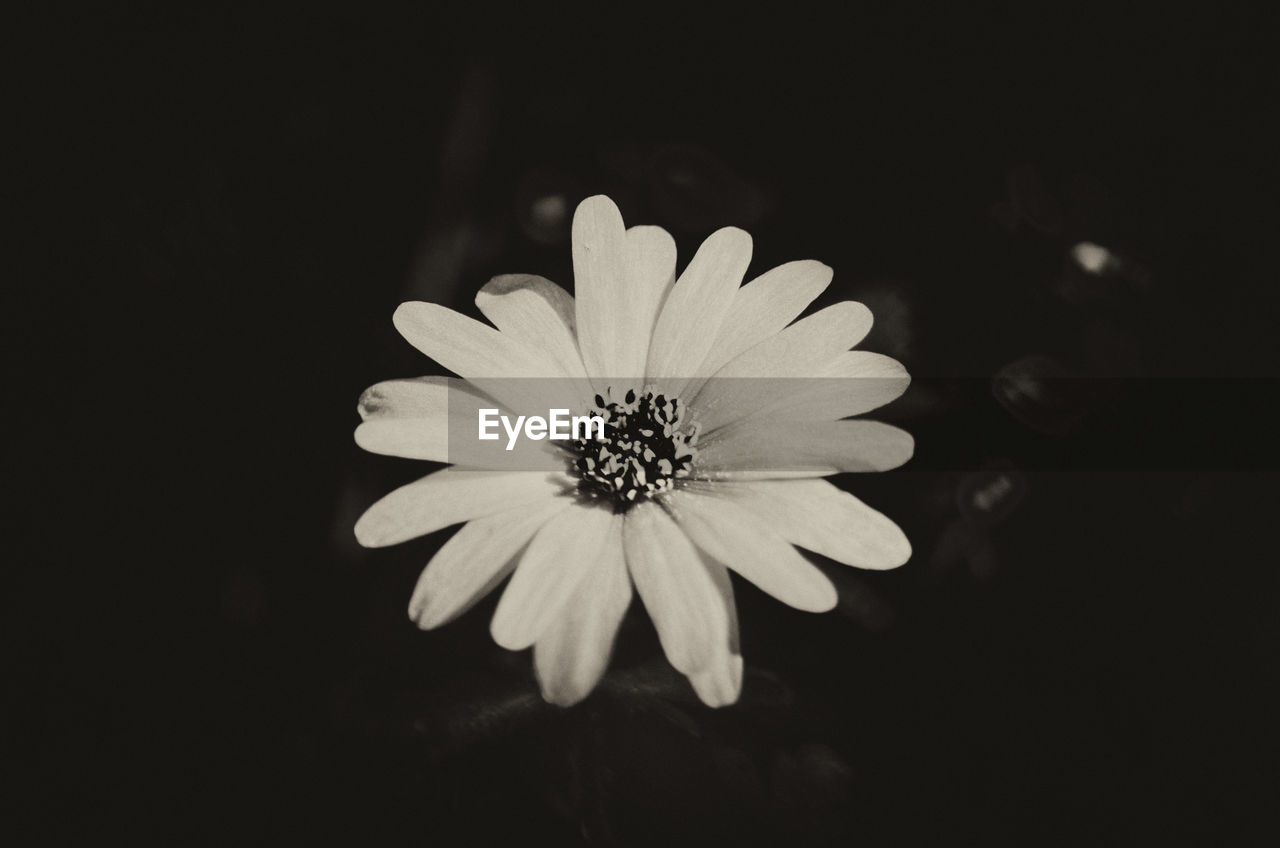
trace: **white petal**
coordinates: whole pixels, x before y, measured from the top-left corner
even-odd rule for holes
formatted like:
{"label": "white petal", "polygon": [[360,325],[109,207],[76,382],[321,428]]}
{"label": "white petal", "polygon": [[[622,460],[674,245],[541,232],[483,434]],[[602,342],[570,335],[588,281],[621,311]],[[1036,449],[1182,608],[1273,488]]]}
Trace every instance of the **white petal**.
{"label": "white petal", "polygon": [[754,408],[744,413],[744,419],[786,421],[829,421],[863,414],[893,401],[903,393],[910,384],[910,376],[901,364],[887,356],[865,351],[846,351],[840,355],[822,372],[821,376],[763,381],[759,385]]}
{"label": "white petal", "polygon": [[624,516],[623,540],[628,570],[655,627],[667,658],[678,671],[689,674],[705,668],[717,655],[727,627],[727,614],[718,590],[692,543],[659,505],[650,501],[634,505]]}
{"label": "white petal", "polygon": [[444,367],[465,378],[525,378],[570,376],[539,347],[526,341],[503,333],[491,327],[438,304],[417,301],[400,304],[393,317],[393,322],[404,338],[420,351]]}
{"label": "white petal", "polygon": [[818,477],[847,472],[885,471],[899,466],[911,459],[915,443],[909,433],[891,425],[868,420],[847,420],[820,422],[766,421],[749,420],[723,428],[699,444],[695,470],[697,476],[712,479],[752,479],[798,477]]}
{"label": "white petal", "polygon": [[711,660],[704,668],[689,674],[690,682],[701,700],[711,707],[725,706],[736,702],[741,692],[743,666],[738,637],[738,622],[732,585],[726,566],[704,554],[702,559],[725,607],[727,631],[718,642],[718,649]]}
{"label": "white petal", "polygon": [[736,292],[729,311],[703,367],[704,373],[711,374],[743,352],[775,335],[793,321],[830,283],[833,273],[829,266],[813,260],[797,260],[777,267],[749,282]]}
{"label": "white petal", "polygon": [[628,288],[627,258],[625,226],[618,207],[607,196],[597,195],[584,199],[576,209],[572,224],[572,249],[574,273],[576,326],[579,346],[588,374],[595,376],[620,376],[616,370],[619,365],[615,342],[619,332],[620,310],[616,307],[620,292]]}
{"label": "white petal", "polygon": [[837,594],[829,579],[782,537],[768,529],[768,525],[737,504],[717,496],[681,489],[666,500],[681,529],[685,531],[697,547],[735,571],[767,593],[789,605],[805,611],[822,612],[833,609],[837,601]]}
{"label": "white petal", "polygon": [[911,545],[903,532],[891,519],[825,480],[779,480],[719,484],[716,491],[740,505],[792,543],[842,563],[866,569],[889,569],[903,565],[911,556]]}
{"label": "white petal", "polygon": [[573,297],[561,287],[544,278],[532,275],[501,275],[490,280],[476,296],[476,304],[481,311],[503,334],[544,350],[569,377],[586,381],[586,373],[577,343],[575,331],[575,305]]}
{"label": "white petal", "polygon": [[[409,301],[398,308],[393,319],[397,328],[411,344],[443,366],[463,377],[515,413],[529,415],[548,408],[547,397],[571,397],[581,393],[582,381],[573,379],[543,348],[502,332],[437,304]],[[545,378],[559,378],[556,382]]]}
{"label": "white petal", "polygon": [[597,505],[573,501],[568,508],[551,518],[533,538],[520,560],[511,581],[503,593],[491,623],[491,634],[499,645],[512,650],[521,650],[532,645],[563,612],[566,604],[590,570],[601,561],[606,543],[620,533],[612,525],[622,522],[621,516]]}
{"label": "white petal", "polygon": [[554,497],[528,505],[470,521],[451,537],[429,562],[418,580],[409,607],[409,616],[423,629],[431,629],[454,619],[495,588],[515,567],[515,558],[537,531],[552,517],[570,505],[570,497]]}
{"label": "white petal", "polygon": [[614,308],[619,311],[614,348],[616,359],[602,375],[613,378],[644,378],[651,340],[660,310],[674,284],[677,254],[675,240],[662,228],[654,226],[639,226],[627,229],[625,250],[628,286],[614,301]]}
{"label": "white petal", "polygon": [[718,371],[705,383],[692,404],[705,433],[729,423],[744,418],[759,405],[762,385],[753,378],[776,379],[800,379],[823,375],[833,360],[863,339],[872,325],[871,312],[861,303],[845,301],[826,308],[797,322],[738,356]]}
{"label": "white petal", "polygon": [[358,411],[364,421],[355,431],[355,441],[363,449],[378,454],[415,459],[449,462],[449,426],[476,425],[451,414],[450,391],[471,396],[477,406],[492,406],[493,402],[461,380],[444,377],[424,377],[385,381],[366,389],[359,400]]}
{"label": "white petal", "polygon": [[563,473],[526,472],[462,471],[446,468],[396,489],[369,507],[356,523],[354,531],[359,544],[368,547],[381,547],[395,544],[430,533],[448,526],[550,497],[572,488],[574,482]]}
{"label": "white petal", "polygon": [[550,625],[534,645],[534,666],[544,698],[555,705],[569,706],[585,698],[597,684],[607,667],[616,633],[632,597],[631,582],[626,570],[620,520],[611,523],[608,537],[601,551],[599,561],[592,566],[563,611],[562,616]]}
{"label": "white petal", "polygon": [[689,679],[698,697],[708,706],[715,708],[732,705],[737,701],[741,693],[744,664],[741,654],[724,652],[720,654],[704,669],[690,674]]}
{"label": "white petal", "polygon": [[797,377],[821,374],[834,358],[860,342],[870,330],[873,320],[870,310],[863,304],[853,301],[844,301],[827,307],[798,321],[739,355],[717,371],[715,377]]}
{"label": "white petal", "polygon": [[751,258],[752,244],[750,236],[740,229],[729,227],[717,231],[706,239],[668,294],[655,326],[645,374],[668,394],[678,394],[689,379],[702,373],[701,368],[729,311]]}
{"label": "white petal", "polygon": [[419,378],[389,380],[375,384],[364,391],[359,398],[357,411],[363,421],[381,418],[425,418],[434,416],[447,408],[447,396],[450,379],[439,375]]}

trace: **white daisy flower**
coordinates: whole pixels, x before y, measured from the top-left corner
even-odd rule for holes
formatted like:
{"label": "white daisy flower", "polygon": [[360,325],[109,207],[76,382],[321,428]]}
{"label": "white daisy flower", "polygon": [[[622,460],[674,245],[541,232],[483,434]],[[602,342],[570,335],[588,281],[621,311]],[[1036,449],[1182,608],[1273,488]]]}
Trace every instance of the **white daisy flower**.
{"label": "white daisy flower", "polygon": [[[498,276],[480,291],[475,302],[493,327],[433,303],[407,302],[395,311],[394,326],[421,352],[486,392],[492,380],[557,376],[595,387],[589,406],[608,420],[605,439],[561,443],[565,471],[442,469],[392,492],[371,506],[354,526],[360,544],[381,548],[463,523],[427,565],[410,600],[410,616],[424,630],[442,625],[465,611],[510,575],[490,626],[495,642],[513,651],[532,647],[535,670],[545,700],[567,706],[586,697],[602,677],[634,588],[652,619],[666,657],[709,706],[723,706],[738,700],[743,670],[730,570],[797,610],[823,612],[836,606],[833,584],[797,547],[861,569],[890,569],[909,559],[910,543],[893,521],[820,477],[841,472],[886,470],[905,463],[914,451],[911,435],[887,424],[850,418],[880,406],[903,393],[910,379],[900,363],[879,354],[851,350],[871,329],[872,315],[861,303],[843,302],[794,320],[829,284],[833,271],[818,261],[789,262],[741,286],[753,250],[749,234],[732,226],[712,233],[676,280],[676,247],[670,234],[656,226],[625,227],[617,206],[605,196],[582,201],[573,219],[572,242],[576,297],[539,276]],[[356,442],[374,453],[447,463],[450,421],[447,378],[379,382],[361,395]],[[815,377],[847,379],[841,392]],[[609,375],[643,375],[626,386]]]}

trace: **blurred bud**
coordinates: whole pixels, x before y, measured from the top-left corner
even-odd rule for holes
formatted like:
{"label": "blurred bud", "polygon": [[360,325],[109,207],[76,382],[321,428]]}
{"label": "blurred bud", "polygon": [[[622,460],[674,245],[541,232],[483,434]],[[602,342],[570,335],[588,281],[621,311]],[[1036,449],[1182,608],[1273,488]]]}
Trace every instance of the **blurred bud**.
{"label": "blurred bud", "polygon": [[1085,241],[1077,244],[1069,251],[1069,256],[1079,268],[1091,275],[1100,276],[1117,273],[1121,266],[1119,259],[1106,248],[1094,243]]}
{"label": "blurred bud", "polygon": [[982,527],[993,527],[1003,522],[1016,508],[1026,496],[1027,484],[1025,475],[1008,460],[999,460],[989,468],[965,475],[960,481],[956,489],[956,503],[962,515],[972,524]]}
{"label": "blurred bud", "polygon": [[515,194],[515,213],[518,226],[528,238],[539,245],[550,246],[567,244],[570,236],[572,216],[576,205],[583,195],[576,181],[570,176],[553,171],[535,170],[527,173],[520,181]]}
{"label": "blurred bud", "polygon": [[1001,405],[1020,422],[1036,432],[1048,435],[1062,435],[1070,431],[1088,411],[1090,396],[1089,388],[1083,378],[1047,355],[1030,355],[1004,366],[992,379],[992,392]]}
{"label": "blurred bud", "polygon": [[659,215],[675,229],[688,232],[705,232],[729,225],[745,227],[755,224],[768,210],[768,200],[762,190],[739,175],[725,163],[700,148],[686,145],[661,147],[648,159],[647,180],[652,205]]}
{"label": "blurred bud", "polygon": [[1067,251],[1061,276],[1055,281],[1054,290],[1066,302],[1078,305],[1116,297],[1128,291],[1145,291],[1149,286],[1149,274],[1141,264],[1108,247],[1089,241],[1081,241]]}

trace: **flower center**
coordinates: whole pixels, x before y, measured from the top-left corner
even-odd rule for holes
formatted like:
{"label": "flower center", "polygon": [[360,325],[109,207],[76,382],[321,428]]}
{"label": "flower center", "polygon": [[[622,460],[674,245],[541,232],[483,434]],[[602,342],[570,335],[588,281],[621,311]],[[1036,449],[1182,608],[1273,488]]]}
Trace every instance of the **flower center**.
{"label": "flower center", "polygon": [[605,395],[595,394],[595,408],[588,414],[605,418],[603,438],[584,438],[569,443],[576,456],[572,466],[580,478],[579,491],[591,498],[613,498],[622,508],[639,499],[671,490],[676,480],[688,476],[691,472],[698,432],[697,423],[680,423],[686,408],[676,398],[646,390],[639,394],[629,389],[621,401],[613,400],[611,389]]}

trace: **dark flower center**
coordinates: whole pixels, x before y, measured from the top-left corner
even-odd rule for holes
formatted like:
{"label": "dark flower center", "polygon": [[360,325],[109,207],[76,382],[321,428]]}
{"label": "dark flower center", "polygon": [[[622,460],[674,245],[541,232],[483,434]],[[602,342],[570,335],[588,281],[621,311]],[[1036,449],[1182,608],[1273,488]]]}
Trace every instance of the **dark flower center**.
{"label": "dark flower center", "polygon": [[603,438],[587,438],[570,441],[570,448],[577,455],[572,467],[580,478],[579,489],[583,495],[596,499],[611,498],[623,508],[639,499],[671,490],[676,479],[689,476],[696,451],[697,424],[681,424],[681,416],[685,409],[677,398],[646,390],[641,394],[629,389],[621,401],[613,400],[611,390],[594,396],[595,406],[588,414],[602,417],[605,422]]}

